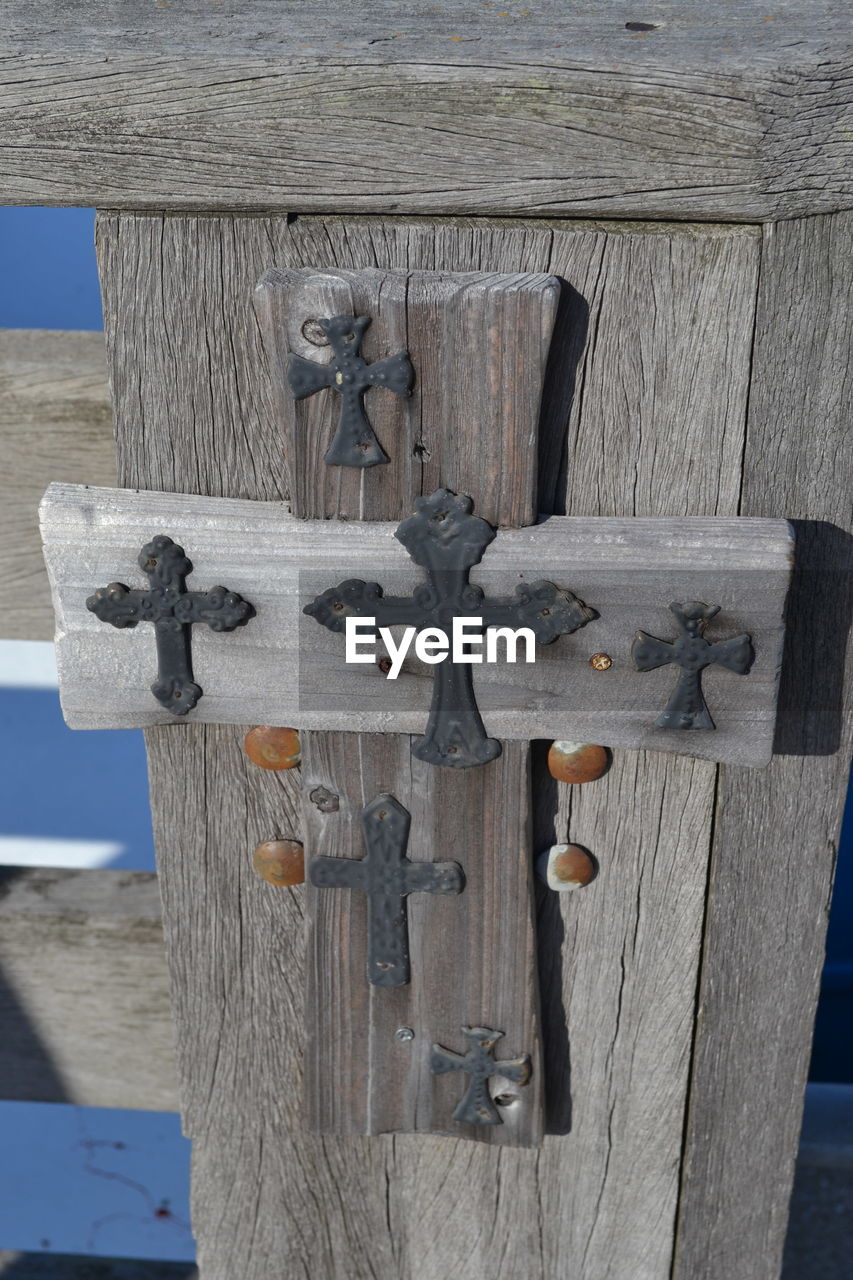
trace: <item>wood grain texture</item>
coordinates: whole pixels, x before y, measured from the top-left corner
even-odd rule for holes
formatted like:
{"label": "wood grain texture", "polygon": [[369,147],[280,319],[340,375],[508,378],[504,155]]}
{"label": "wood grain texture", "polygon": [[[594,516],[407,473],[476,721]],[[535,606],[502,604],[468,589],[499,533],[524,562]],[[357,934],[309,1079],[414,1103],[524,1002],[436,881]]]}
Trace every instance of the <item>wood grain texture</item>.
{"label": "wood grain texture", "polygon": [[[536,662],[482,664],[474,669],[475,693],[489,732],[500,739],[566,738],[577,741],[605,740],[610,747],[645,747],[753,765],[767,764],[772,750],[785,599],[791,572],[791,531],[785,521],[720,518],[618,519],[595,517],[549,517],[530,529],[501,531],[472,575],[490,596],[511,596],[518,583],[543,578],[575,593],[599,614],[583,630],[536,650]],[[41,504],[44,548],[55,595],[60,692],[66,721],[74,728],[123,728],[175,723],[149,692],[157,661],[153,633],[144,623],[132,631],[109,628],[84,607],[95,585],[113,581],[122,568],[133,585],[145,585],[142,572],[133,570],[139,550],[156,532],[167,532],[191,553],[197,590],[221,581],[253,603],[258,614],[248,626],[229,636],[193,629],[194,671],[206,692],[190,720],[211,723],[271,722],[306,729],[423,733],[436,671],[411,653],[393,682],[375,665],[346,665],[344,637],[322,630],[301,609],[319,593],[342,579],[379,580],[388,594],[410,595],[423,578],[393,534],[396,524],[295,520],[281,505],[53,484]],[[655,723],[679,677],[677,666],[637,675],[630,648],[639,629],[673,640],[679,630],[668,606],[671,601],[700,600],[724,606],[707,633],[711,639],[750,633],[756,658],[747,676],[711,668],[703,681],[717,727],[713,733],[658,730]],[[595,652],[608,652],[614,663],[606,675],[591,668],[589,658]],[[387,652],[381,639],[375,646],[377,659]]]}
{"label": "wood grain texture", "polygon": [[113,870],[77,871],[9,868],[0,875],[0,1019],[4,1028],[0,1048],[0,1098],[5,1100],[73,1103],[86,1106],[165,1110],[177,1109],[173,1030],[157,880],[154,874]]}
{"label": "wood grain texture", "polygon": [[848,271],[852,241],[850,216],[842,215],[765,229],[741,510],[747,515],[786,511],[798,529],[798,566],[792,590],[775,759],[760,781],[737,769],[722,769],[717,799],[676,1269],[677,1280],[690,1280],[703,1270],[735,1280],[774,1280],[779,1275],[821,969],[835,857],[849,770],[853,716],[849,631],[853,601],[853,452],[850,445],[851,376],[847,355],[849,332]]}
{"label": "wood grain texture", "polygon": [[[333,849],[338,856],[361,857],[365,852],[355,816],[378,793],[389,792],[411,812],[413,859],[459,860],[466,886],[457,898],[418,894],[410,899],[413,982],[404,991],[365,991],[366,913],[362,895],[327,894],[307,883],[306,1117],[315,1130],[334,1133],[445,1132],[497,1147],[538,1146],[544,1128],[544,1098],[530,842],[530,742],[515,743],[486,769],[442,770],[415,767],[408,738],[387,741],[332,732],[303,732],[305,858]],[[544,379],[560,293],[559,281],[547,274],[436,275],[368,270],[314,283],[280,274],[264,280],[268,339],[273,338],[280,387],[280,338],[319,287],[339,292],[346,286],[357,309],[387,314],[413,356],[416,380],[410,419],[418,434],[397,442],[407,459],[373,480],[358,475],[358,503],[352,474],[338,472],[335,499],[329,503],[329,473],[317,444],[327,432],[299,430],[286,400],[295,516],[317,520],[329,515],[392,518],[412,511],[417,497],[443,486],[471,495],[476,509],[498,526],[520,527],[536,520],[539,425]],[[481,1128],[453,1123],[453,1109],[466,1087],[457,1074],[434,1077],[428,1066],[432,1040],[456,1046],[466,1024],[502,1031],[511,1057],[529,1057],[532,1078],[523,1090],[497,1078],[492,1093],[514,1099],[501,1111],[501,1124]],[[316,781],[341,797],[341,815],[321,818],[310,797]],[[417,1034],[408,1051],[393,1038],[396,1028],[411,1023]]]}
{"label": "wood grain texture", "polygon": [[4,602],[0,617],[1,638],[51,640],[54,630],[53,610],[37,530],[36,508],[46,485],[53,480],[109,485],[115,482],[114,447],[103,334],[33,330],[0,330],[0,447],[4,456],[0,475],[0,540],[5,551],[0,562],[0,594]]}
{"label": "wood grain texture", "polygon": [[[477,514],[497,525],[526,525],[536,520],[539,418],[545,368],[560,295],[560,281],[548,275],[331,270],[269,271],[257,288],[256,303],[265,332],[285,443],[285,454],[294,472],[290,487],[295,512],[342,519],[401,519],[409,514],[412,494],[430,493],[442,485],[456,492],[478,478]],[[417,373],[410,398],[377,391],[368,394],[365,408],[379,438],[385,441],[391,462],[367,470],[324,466],[322,460],[338,421],[339,397],[330,390],[297,403],[287,383],[286,363],[289,352],[326,364],[332,349],[313,346],[301,333],[306,320],[343,314],[371,316],[362,351],[369,362],[405,348]],[[398,510],[388,499],[395,494]]]}
{"label": "wood grain texture", "polygon": [[148,209],[598,216],[748,220],[797,216],[849,207],[850,50],[846,6],[838,0],[813,0],[806,15],[795,0],[777,0],[770,15],[754,0],[744,4],[648,1],[640,17],[655,28],[642,33],[626,29],[627,11],[586,1],[567,7],[554,0],[507,12],[461,0],[430,8],[388,0],[365,7],[351,0],[325,4],[258,0],[221,12],[201,0],[141,9],[131,0],[96,8],[80,0],[64,3],[59,14],[49,0],[28,0],[4,15],[0,89],[0,189],[3,201]]}
{"label": "wood grain texture", "polygon": [[[506,1280],[521,1273],[542,1280],[576,1269],[588,1280],[664,1280],[670,1268],[715,775],[713,765],[658,755],[619,755],[605,778],[580,790],[540,785],[533,850],[568,834],[593,850],[601,868],[596,882],[567,901],[543,896],[539,912],[548,1101],[552,1134],[540,1151],[496,1150],[439,1137],[323,1138],[301,1132],[302,1010],[301,890],[278,892],[249,876],[246,858],[259,839],[295,834],[295,779],[249,769],[233,727],[181,726],[149,732],[155,814],[179,1032],[179,1056],[186,1124],[194,1139],[194,1216],[205,1280],[269,1280],[284,1253],[293,1276],[434,1280],[452,1273]],[[752,229],[529,223],[160,218],[107,216],[99,221],[112,376],[119,417],[120,483],[278,500],[286,491],[277,416],[266,390],[264,359],[248,301],[254,284],[269,265],[543,272],[557,274],[572,286],[560,315],[547,412],[569,429],[567,446],[553,448],[540,492],[557,511],[571,498],[573,515],[737,514],[759,240]],[[657,418],[677,433],[677,448],[655,448],[652,430]]]}

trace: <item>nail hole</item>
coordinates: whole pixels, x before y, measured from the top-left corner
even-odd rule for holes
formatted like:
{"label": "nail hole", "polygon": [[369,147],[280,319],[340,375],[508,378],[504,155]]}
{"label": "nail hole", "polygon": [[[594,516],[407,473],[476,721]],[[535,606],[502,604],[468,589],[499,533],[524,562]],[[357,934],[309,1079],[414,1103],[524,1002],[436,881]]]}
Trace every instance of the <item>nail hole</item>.
{"label": "nail hole", "polygon": [[351,342],[355,340],[355,335],[353,332],[349,332],[343,336],[346,342]]}
{"label": "nail hole", "polygon": [[519,1100],[517,1096],[509,1093],[504,1093],[496,1096],[493,1100],[498,1107],[508,1107]]}
{"label": "nail hole", "polygon": [[383,810],[378,810],[377,816],[379,820],[384,820],[387,816],[387,811]]}
{"label": "nail hole", "polygon": [[380,671],[386,674],[391,670],[392,662],[390,657],[384,656],[377,660],[377,665]]}
{"label": "nail hole", "polygon": [[301,331],[303,337],[312,345],[320,347],[329,345],[329,340],[316,317],[305,321],[302,326]]}
{"label": "nail hole", "polygon": [[625,24],[625,29],[632,31],[646,32],[656,30],[657,28],[656,24],[642,22],[632,21]]}
{"label": "nail hole", "polygon": [[380,962],[376,962],[378,968],[382,970],[387,970],[393,967],[389,962],[378,961]]}
{"label": "nail hole", "polygon": [[149,557],[146,562],[146,569],[150,571],[150,570],[154,570],[157,566],[157,562],[156,558]]}
{"label": "nail hole", "polygon": [[339,601],[334,603],[332,607],[334,612],[339,612],[343,611],[344,607],[342,602]]}
{"label": "nail hole", "polygon": [[419,443],[414,446],[413,451],[413,455],[424,461],[428,461],[431,457],[431,453],[425,445]]}

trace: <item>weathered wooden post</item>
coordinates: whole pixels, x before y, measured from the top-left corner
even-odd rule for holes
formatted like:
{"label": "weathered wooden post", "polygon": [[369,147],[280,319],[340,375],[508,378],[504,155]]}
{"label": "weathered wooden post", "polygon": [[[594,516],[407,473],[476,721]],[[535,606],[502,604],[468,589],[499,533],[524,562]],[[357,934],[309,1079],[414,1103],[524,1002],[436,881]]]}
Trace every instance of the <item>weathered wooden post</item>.
{"label": "weathered wooden post", "polygon": [[[257,4],[235,14],[118,5],[59,31],[40,2],[13,16],[4,70],[3,199],[96,204],[120,484],[147,492],[104,500],[53,492],[44,524],[77,692],[89,722],[148,723],[149,758],[186,1127],[194,1142],[194,1219],[204,1280],[438,1276],[766,1280],[778,1275],[849,748],[849,685],[843,678],[851,591],[841,265],[850,227],[842,164],[841,10],[796,15],[654,5],[646,23],[549,3],[530,13],[411,12],[394,3],[365,11]],[[584,787],[556,785],[513,720],[499,676],[481,709],[504,754],[477,769],[440,769],[412,758],[402,732],[304,717],[302,773],[255,769],[242,750],[249,723],[288,723],[261,710],[286,705],[288,657],[263,628],[279,544],[291,554],[281,599],[319,595],[359,569],[401,598],[382,527],[443,487],[473,496],[475,513],[498,527],[499,573],[552,580],[598,612],[611,668],[589,668],[594,624],[559,643],[572,689],[599,688],[602,732],[582,738],[616,748],[609,773]],[[691,517],[761,517],[773,590],[735,567],[738,624],[708,638],[733,641],[766,619],[753,673],[708,674],[744,725],[690,733],[676,753],[638,746],[619,722],[639,697],[655,722],[679,676],[631,673],[624,598],[589,599],[591,526],[629,552],[646,517],[663,518],[665,544],[691,546],[690,573],[719,574],[723,543],[690,542]],[[138,711],[139,670],[123,685],[103,656],[124,638],[68,602],[113,553],[183,530],[198,575],[202,547],[235,593],[255,574],[257,618],[227,637],[196,627],[192,642],[214,678],[189,719]],[[363,982],[368,894],[268,885],[251,872],[251,851],[264,840],[297,837],[317,856],[363,857],[359,813],[387,793],[412,814],[408,858],[464,866],[463,893],[413,895],[408,912],[413,982],[392,991]],[[390,462],[361,470],[325,464],[340,406],[332,392],[288,401],[285,354],[314,359],[311,320],[370,315],[361,353],[369,364],[407,349],[416,373],[412,398],[371,391],[367,415]],[[439,1008],[473,1027],[470,1042],[442,1023],[433,1068],[440,1072],[501,1029],[495,1060],[531,1059],[530,1085],[516,1062],[504,1125],[450,1138],[466,1079],[456,1070],[412,1083],[406,1069],[416,1017]],[[748,700],[761,679],[772,694],[772,608],[788,569],[781,519],[795,522],[796,549],[773,761],[764,769],[731,762],[773,705]],[[537,897],[539,1011],[527,889],[535,853],[566,838],[593,851],[600,874],[582,893]],[[670,644],[707,595],[666,595],[672,560],[650,559],[656,605],[632,626]],[[321,674],[330,671],[335,639],[312,623],[292,641]],[[547,564],[528,558],[549,526],[563,531]],[[339,977],[325,990],[322,948],[336,938]],[[496,988],[497,1025],[469,1007]],[[466,971],[440,963],[443,938],[451,961],[467,938]],[[503,946],[483,926],[500,918],[516,930]],[[282,676],[229,687],[264,665]],[[567,517],[523,534],[538,512]],[[308,1007],[303,917],[309,905]],[[416,702],[405,732],[424,732]]]}

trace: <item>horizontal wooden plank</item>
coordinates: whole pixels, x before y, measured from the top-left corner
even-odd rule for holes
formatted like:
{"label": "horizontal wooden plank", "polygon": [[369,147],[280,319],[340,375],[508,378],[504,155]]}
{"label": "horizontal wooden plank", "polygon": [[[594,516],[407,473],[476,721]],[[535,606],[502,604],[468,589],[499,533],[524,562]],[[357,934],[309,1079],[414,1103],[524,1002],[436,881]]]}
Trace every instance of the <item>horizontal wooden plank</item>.
{"label": "horizontal wooden plank", "polygon": [[850,64],[845,5],[838,0],[815,0],[806,11],[792,0],[776,0],[769,15],[763,5],[691,0],[677,7],[650,0],[638,17],[648,29],[630,29],[638,15],[588,0],[568,6],[552,0],[509,12],[460,0],[428,7],[387,0],[365,6],[350,0],[321,5],[304,0],[255,0],[223,10],[204,1],[140,6],[132,0],[102,6],[27,0],[5,15],[0,60],[0,199],[7,203],[93,204],[110,208],[573,215],[741,220],[774,219],[849,207],[851,184],[845,157]]}
{"label": "horizontal wooden plank", "polygon": [[0,1099],[22,1101],[60,1102],[151,1110],[177,1110],[177,1101],[169,988],[156,874],[105,869],[78,871],[5,867],[0,874]]}
{"label": "horizontal wooden plank", "polygon": [[[502,531],[471,576],[491,595],[511,594],[518,582],[544,578],[574,592],[600,615],[579,632],[537,649],[536,662],[475,667],[475,688],[488,730],[499,739],[564,738],[627,747],[643,747],[751,764],[767,763],[771,752],[782,637],[782,613],[792,562],[791,532],[785,521],[720,518],[646,519],[549,517],[530,529]],[[227,636],[194,628],[194,670],[206,694],[189,718],[199,722],[288,724],[296,727],[406,733],[423,732],[432,692],[433,668],[408,658],[398,679],[389,682],[378,666],[346,666],[343,640],[302,614],[303,605],[344,578],[378,579],[388,593],[409,594],[422,577],[394,535],[395,523],[298,521],[280,504],[52,484],[42,504],[42,532],[57,614],[57,655],[64,715],[72,728],[145,727],[175,721],[149,693],[156,665],[154,638],[147,624],[119,632],[88,612],[84,603],[95,588],[117,580],[146,585],[135,561],[142,545],[159,532],[176,538],[197,567],[189,586],[202,590],[221,582],[254,603],[258,616]],[[709,635],[723,639],[745,630],[752,635],[757,658],[747,677],[716,669],[705,678],[717,732],[687,733],[654,728],[676,678],[671,668],[637,674],[629,658],[636,630],[675,639],[669,603],[690,598],[724,606]],[[594,652],[608,652],[614,664],[604,673],[588,662]]]}
{"label": "horizontal wooden plank", "polygon": [[0,543],[5,551],[0,561],[0,638],[52,640],[54,627],[53,612],[38,532],[37,506],[47,484],[54,480],[113,485],[116,475],[103,333],[0,329],[0,448],[4,462],[0,472]]}

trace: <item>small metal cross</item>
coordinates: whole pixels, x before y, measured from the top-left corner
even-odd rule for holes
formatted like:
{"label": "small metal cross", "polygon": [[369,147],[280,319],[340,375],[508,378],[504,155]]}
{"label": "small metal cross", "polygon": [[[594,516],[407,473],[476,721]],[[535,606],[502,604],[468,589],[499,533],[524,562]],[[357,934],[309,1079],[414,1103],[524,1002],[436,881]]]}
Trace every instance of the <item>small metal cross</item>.
{"label": "small metal cross", "polygon": [[462,1031],[470,1047],[463,1056],[433,1043],[430,1061],[432,1074],[441,1074],[460,1069],[471,1077],[466,1091],[453,1113],[454,1121],[475,1125],[494,1125],[504,1123],[489,1093],[488,1080],[497,1074],[523,1086],[529,1082],[531,1071],[529,1056],[507,1061],[495,1061],[493,1054],[494,1046],[504,1033],[483,1027],[463,1027]]}
{"label": "small metal cross", "polygon": [[[380,584],[351,579],[317,596],[303,611],[333,632],[344,632],[346,616],[376,616],[378,626],[413,625],[419,630],[436,627],[446,629],[455,617],[482,617],[484,630],[491,626],[530,627],[539,643],[550,643],[560,635],[575,631],[596,615],[569,592],[543,580],[517,585],[513,598],[488,599],[481,588],[469,582],[470,569],[477,564],[496,532],[486,521],[471,514],[473,503],[469,497],[441,489],[416,501],[416,514],[401,522],[395,533],[415,562],[427,570],[427,583],[418,587],[412,597],[384,597]],[[500,742],[487,737],[474,695],[471,664],[453,662],[449,656],[437,665],[426,735],[412,742],[412,754],[432,764],[458,768],[484,764],[502,754]]]}
{"label": "small metal cross", "polygon": [[165,535],[159,535],[142,548],[137,562],[149,579],[149,589],[130,589],[117,581],[97,590],[86,602],[87,608],[102,620],[118,628],[132,628],[142,621],[154,623],[158,661],[158,677],[150,688],[156,699],[174,715],[184,715],[194,707],[202,696],[202,688],[193,682],[191,654],[191,624],[205,623],[217,632],[231,631],[254,616],[254,607],[239,595],[218,585],[205,592],[189,592],[186,587],[186,578],[194,569],[182,548]]}
{"label": "small metal cross", "polygon": [[416,863],[405,857],[411,820],[409,812],[391,795],[384,794],[377,797],[361,811],[360,818],[367,854],[361,860],[323,856],[312,858],[309,868],[309,880],[315,887],[359,889],[368,896],[368,943],[367,978],[372,985],[390,987],[402,986],[410,981],[410,972],[406,896],[413,892],[459,894],[464,886],[464,874],[456,862]]}
{"label": "small metal cross", "polygon": [[301,400],[329,386],[337,391],[341,399],[339,419],[334,439],[323,461],[328,465],[366,468],[389,461],[373,430],[364,410],[364,395],[370,387],[380,387],[408,397],[411,392],[414,372],[407,352],[403,351],[368,365],[359,353],[364,333],[371,322],[370,317],[338,316],[330,319],[318,319],[317,324],[328,338],[335,357],[330,363],[319,363],[292,353],[288,355],[287,374],[290,387],[296,399]]}
{"label": "small metal cross", "polygon": [[745,674],[750,670],[754,657],[750,636],[745,633],[725,641],[710,644],[703,635],[707,623],[720,611],[720,606],[708,606],[695,600],[669,605],[683,632],[674,642],[666,642],[639,630],[632,646],[632,657],[637,671],[645,671],[676,662],[682,669],[676,686],[665,709],[655,722],[657,727],[681,730],[712,730],[716,728],[705,701],[701,681],[703,668],[713,664],[718,664],[738,674]]}

